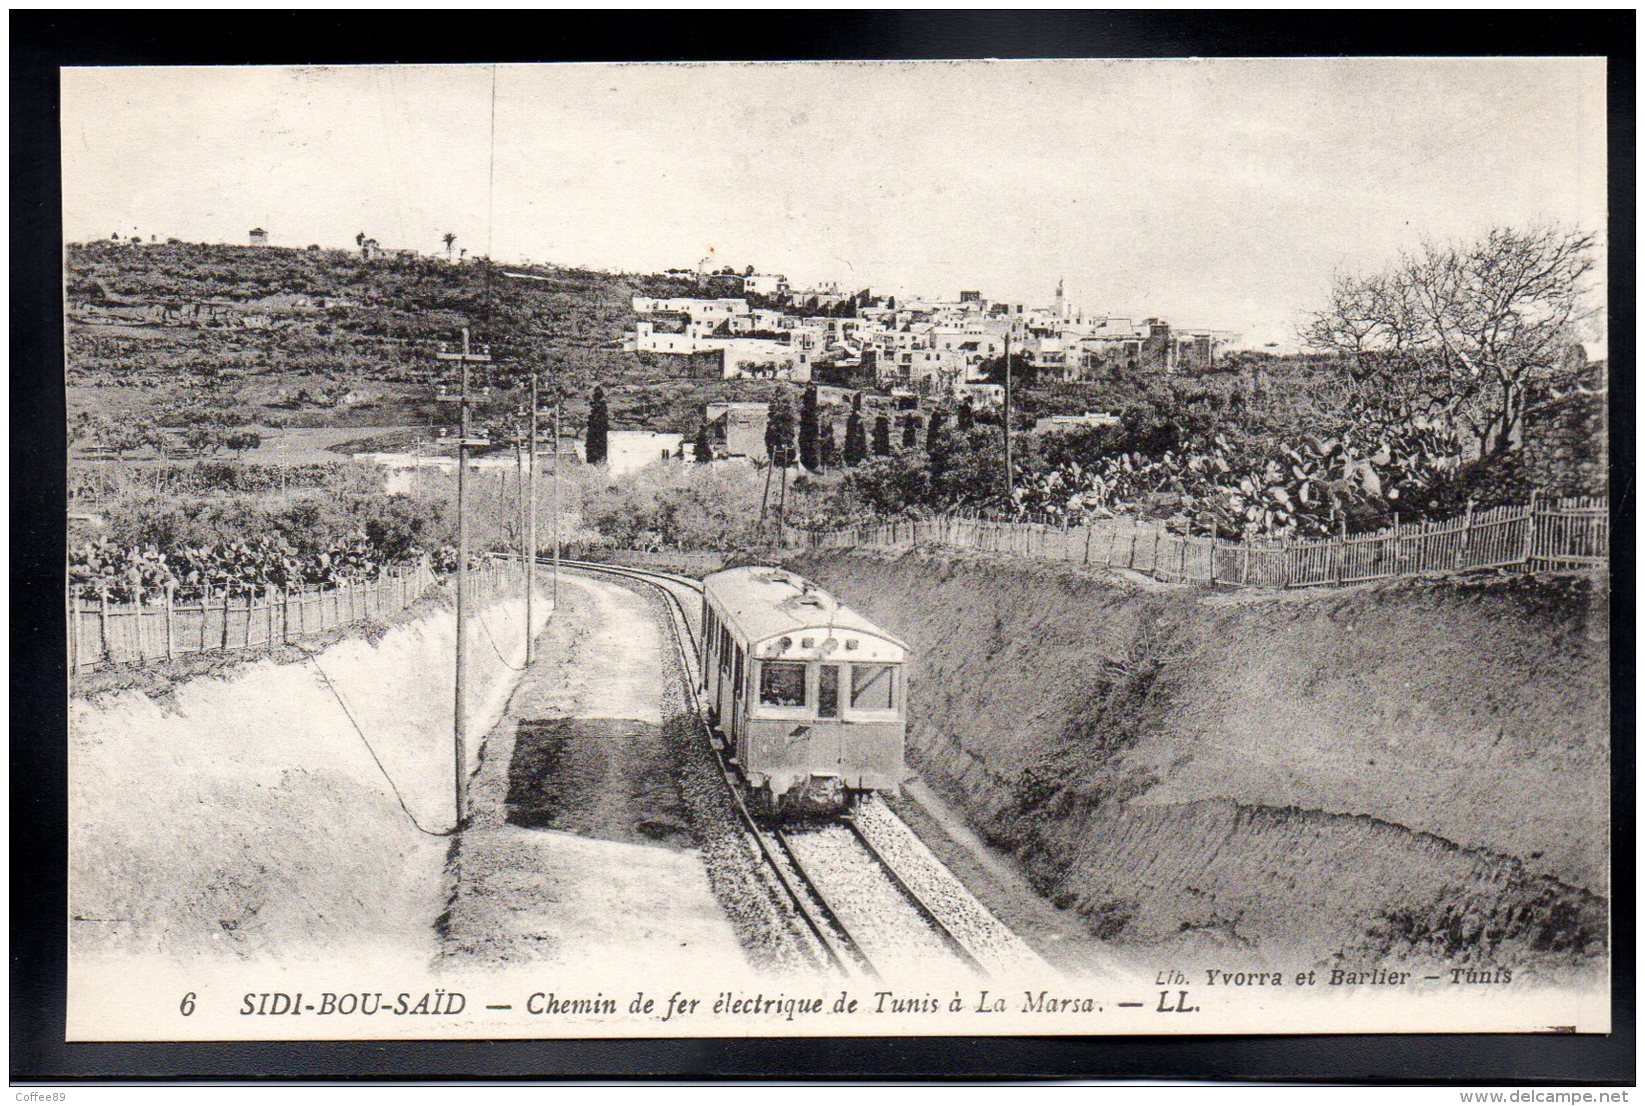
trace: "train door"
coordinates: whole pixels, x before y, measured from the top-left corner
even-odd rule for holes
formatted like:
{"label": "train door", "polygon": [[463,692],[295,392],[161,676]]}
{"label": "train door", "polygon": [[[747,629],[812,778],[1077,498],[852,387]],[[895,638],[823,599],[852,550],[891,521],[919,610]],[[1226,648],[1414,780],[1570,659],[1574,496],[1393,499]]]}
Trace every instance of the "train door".
{"label": "train door", "polygon": [[732,673],[733,661],[731,639],[729,631],[722,621],[718,631],[719,639],[717,653],[716,710],[722,731],[729,742],[735,742],[737,735],[737,721],[734,711],[735,704],[732,692]]}
{"label": "train door", "polygon": [[812,745],[813,764],[830,765],[843,772],[846,753],[845,745],[849,728],[841,724],[843,675],[841,664],[823,663],[817,666],[817,701],[816,717],[819,724],[813,728]]}
{"label": "train door", "polygon": [[744,764],[748,764],[750,754],[745,686],[746,670],[744,649],[739,645],[734,644],[731,677],[731,715],[734,719],[737,754]]}

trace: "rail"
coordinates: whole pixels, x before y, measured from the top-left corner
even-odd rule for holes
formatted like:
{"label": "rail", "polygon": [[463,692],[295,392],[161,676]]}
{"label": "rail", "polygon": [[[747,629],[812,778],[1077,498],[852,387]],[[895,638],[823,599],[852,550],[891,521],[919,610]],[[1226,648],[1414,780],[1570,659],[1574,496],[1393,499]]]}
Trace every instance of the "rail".
{"label": "rail", "polygon": [[795,907],[795,911],[831,963],[843,974],[849,974],[854,963],[873,976],[873,967],[834,912],[780,831],[766,831],[750,813],[737,787],[735,773],[709,731],[694,665],[698,644],[685,607],[674,589],[658,582],[657,576],[700,592],[701,584],[688,578],[650,573],[602,563],[561,559],[561,567],[615,576],[648,584],[664,597],[671,612],[670,621],[684,683],[700,733],[713,755],[728,788],[739,819],[761,857]]}
{"label": "rail", "polygon": [[[702,581],[675,574],[598,562],[562,561],[562,566],[643,582],[661,593],[668,602],[675,631],[673,637],[700,732],[716,760],[747,833],[814,936],[837,968],[848,975],[852,967],[877,979],[879,972],[865,946],[868,938],[881,936],[864,932],[861,940],[824,893],[822,883],[781,826],[766,826],[753,816],[743,800],[735,771],[707,727],[695,669],[697,636],[692,629],[691,618],[676,589],[683,588],[701,594]],[[945,910],[923,894],[852,816],[841,819],[864,864],[880,875],[891,893],[906,902],[920,922],[952,956],[986,979],[992,972],[981,955],[955,930],[952,917],[945,921]],[[880,805],[886,817],[895,818]]]}
{"label": "rail", "polygon": [[1072,521],[1068,519],[1002,520],[961,513],[922,520],[902,520],[830,530],[784,529],[784,543],[813,550],[858,547],[900,548],[930,545],[979,550],[1049,561],[1126,568],[1169,582],[1275,588],[1333,586],[1420,575],[1446,575],[1492,569],[1518,569],[1528,572],[1603,571],[1609,566],[1610,510],[1605,498],[1544,499],[1534,493],[1527,504],[1468,510],[1455,518],[1392,525],[1376,531],[1305,542],[1237,542],[1179,532],[1161,524],[1124,518]]}

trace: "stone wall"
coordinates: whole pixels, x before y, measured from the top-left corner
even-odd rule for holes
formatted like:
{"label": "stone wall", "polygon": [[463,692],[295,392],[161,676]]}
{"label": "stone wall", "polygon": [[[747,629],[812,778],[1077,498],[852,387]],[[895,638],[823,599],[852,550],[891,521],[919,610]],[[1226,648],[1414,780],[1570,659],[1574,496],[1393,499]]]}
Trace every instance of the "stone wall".
{"label": "stone wall", "polygon": [[1557,496],[1604,496],[1608,488],[1608,413],[1607,392],[1575,391],[1531,406],[1525,414],[1523,445],[1527,474],[1533,486],[1546,494]]}

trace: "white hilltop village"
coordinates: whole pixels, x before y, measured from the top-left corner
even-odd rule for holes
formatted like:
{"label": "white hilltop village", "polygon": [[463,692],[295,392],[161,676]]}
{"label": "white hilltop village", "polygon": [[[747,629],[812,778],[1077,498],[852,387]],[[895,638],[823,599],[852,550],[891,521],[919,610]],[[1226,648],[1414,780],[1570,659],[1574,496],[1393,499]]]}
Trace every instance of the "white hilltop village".
{"label": "white hilltop village", "polygon": [[[908,298],[842,289],[836,282],[800,289],[781,274],[760,273],[750,267],[740,274],[728,268],[712,274],[675,269],[663,275],[695,289],[695,295],[634,296],[635,329],[625,335],[624,348],[646,358],[678,360],[682,375],[813,384],[838,418],[851,393],[879,393],[906,420],[922,407],[965,402],[977,408],[1002,404],[1004,386],[987,378],[986,366],[1010,351],[1045,382],[1080,382],[1113,371],[1164,373],[1192,372],[1211,367],[1236,335],[1222,331],[1178,328],[1158,317],[1136,318],[1089,312],[1069,302],[1060,280],[1049,306],[986,299],[979,290],[961,290],[955,300]],[[766,403],[716,401],[704,411],[715,458],[763,458]],[[1109,413],[1043,419],[1039,430],[1115,421]]]}
{"label": "white hilltop village", "polygon": [[[1208,368],[1235,336],[1223,331],[1178,328],[1157,317],[1139,319],[1087,312],[1067,301],[1060,280],[1050,306],[987,299],[978,291],[961,291],[956,300],[910,299],[841,290],[837,283],[795,289],[784,276],[750,271],[740,275],[742,295],[634,296],[635,330],[626,336],[625,347],[641,354],[712,359],[723,379],[773,379],[902,392],[925,398],[969,398],[979,403],[999,402],[1000,385],[985,382],[983,364],[1003,356],[1008,339],[1014,355],[1024,358],[1042,379],[1074,383],[1113,369],[1170,373]],[[722,290],[734,274],[723,272],[697,282],[714,281]]]}

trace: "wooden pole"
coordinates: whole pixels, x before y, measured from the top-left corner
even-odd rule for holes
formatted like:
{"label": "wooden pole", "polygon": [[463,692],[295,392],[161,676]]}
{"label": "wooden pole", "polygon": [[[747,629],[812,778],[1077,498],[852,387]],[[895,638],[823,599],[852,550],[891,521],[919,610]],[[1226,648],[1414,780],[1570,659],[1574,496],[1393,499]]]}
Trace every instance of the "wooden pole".
{"label": "wooden pole", "polygon": [[558,607],[558,587],[560,572],[561,551],[560,510],[560,469],[561,423],[560,404],[557,399],[554,413],[555,439],[553,482],[554,545],[553,556],[552,595],[556,615]]}
{"label": "wooden pole", "polygon": [[1006,477],[1007,507],[1014,509],[1014,478],[1011,431],[1012,383],[1011,352],[1011,329],[1013,325],[1008,305],[1006,317],[1007,323],[1004,346],[1004,387],[1003,398],[1004,460]]}
{"label": "wooden pole", "polygon": [[110,617],[108,594],[105,589],[101,592],[100,615],[100,640],[104,661],[110,663],[114,660],[109,631]]}
{"label": "wooden pole", "polygon": [[457,488],[458,546],[453,737],[455,826],[460,829],[465,823],[467,811],[466,720],[468,569],[469,538],[466,505],[468,451],[471,443],[470,367],[473,362],[490,362],[489,352],[478,353],[472,352],[469,329],[464,327],[462,352],[436,354],[439,359],[460,361],[460,394],[456,399],[460,408],[460,436],[458,441]]}
{"label": "wooden pole", "polygon": [[1527,516],[1527,531],[1524,561],[1527,573],[1533,570],[1537,536],[1537,522],[1538,490],[1533,488],[1530,494]]}
{"label": "wooden pole", "polygon": [[174,598],[175,588],[173,584],[167,583],[165,590],[165,633],[166,655],[168,659],[175,657],[176,653],[175,645],[174,614]]}
{"label": "wooden pole", "polygon": [[529,488],[527,494],[525,589],[526,596],[525,621],[525,664],[529,666],[534,661],[534,638],[533,634],[535,567],[537,554],[536,521],[537,502],[538,414],[539,390],[538,373],[533,369],[530,382],[529,453]]}
{"label": "wooden pole", "polygon": [[1454,564],[1455,569],[1460,570],[1465,566],[1471,545],[1471,533],[1475,503],[1471,496],[1466,502],[1463,526],[1458,541]]}

